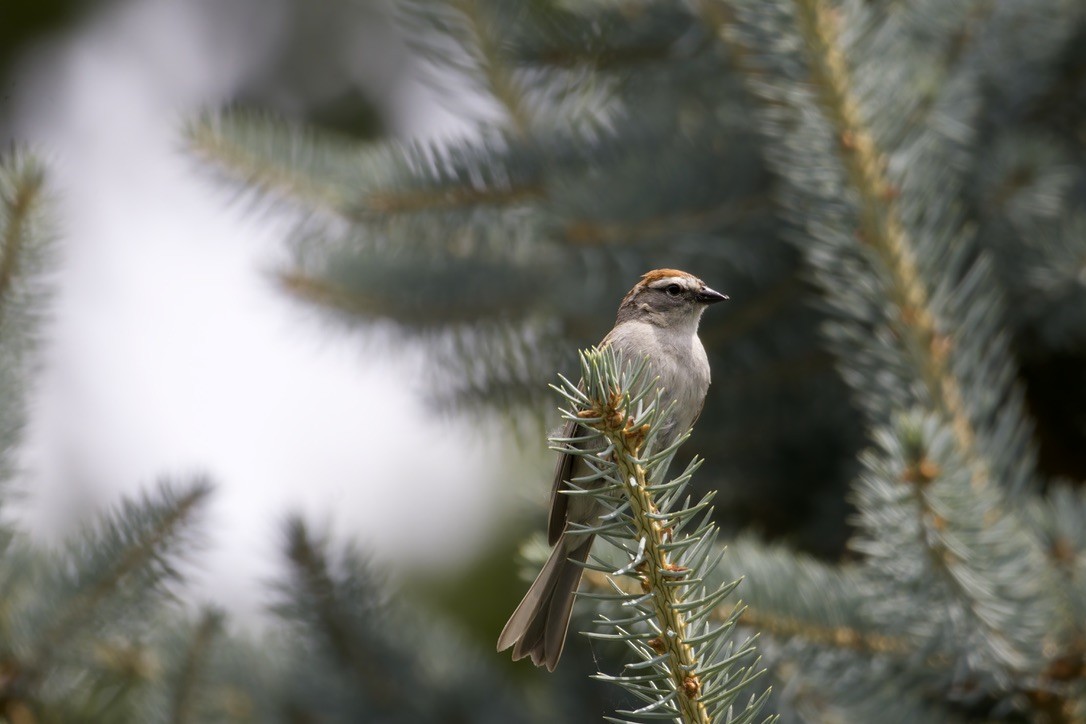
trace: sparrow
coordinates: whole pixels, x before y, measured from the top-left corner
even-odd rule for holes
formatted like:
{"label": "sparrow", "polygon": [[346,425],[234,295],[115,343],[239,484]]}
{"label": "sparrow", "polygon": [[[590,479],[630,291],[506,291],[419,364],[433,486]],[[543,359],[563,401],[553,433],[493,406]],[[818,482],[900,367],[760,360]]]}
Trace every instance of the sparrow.
{"label": "sparrow", "polygon": [[[673,269],[659,269],[647,272],[621,301],[613,329],[604,337],[599,347],[612,347],[624,360],[639,361],[644,358],[648,366],[648,379],[654,378],[661,394],[662,409],[669,410],[658,431],[656,449],[664,449],[693,426],[701,411],[710,382],[710,366],[697,332],[701,317],[707,306],[729,299],[691,274]],[[550,504],[547,541],[554,546],[548,560],[501,632],[496,646],[499,652],[513,646],[513,660],[529,657],[535,665],[554,671],[565,645],[575,594],[595,535],[575,531],[576,526],[594,526],[602,510],[600,504],[589,496],[569,496],[562,492],[570,487],[570,480],[590,474],[587,463],[577,455],[561,451],[555,469]],[[571,419],[562,430],[561,438],[585,437],[590,432]]]}

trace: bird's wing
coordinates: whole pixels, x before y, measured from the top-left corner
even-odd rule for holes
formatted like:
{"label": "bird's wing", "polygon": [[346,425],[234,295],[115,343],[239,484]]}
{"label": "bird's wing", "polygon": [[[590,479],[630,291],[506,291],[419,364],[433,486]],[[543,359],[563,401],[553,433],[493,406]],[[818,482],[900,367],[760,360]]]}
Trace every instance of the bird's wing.
{"label": "bird's wing", "polygon": [[[701,401],[691,421],[689,429],[693,429],[701,414],[704,409],[705,397],[702,397]],[[688,431],[684,430],[679,432],[682,434]]]}
{"label": "bird's wing", "polygon": [[[561,536],[566,526],[569,497],[560,491],[568,487],[568,482],[573,475],[573,467],[577,457],[565,452],[561,452],[557,461],[552,485],[551,502],[548,524],[548,543],[554,545]],[[589,430],[570,419],[563,427],[561,436],[565,438],[579,437],[588,435]],[[604,338],[599,345],[601,349],[612,343],[612,330]],[[583,379],[577,387],[583,391]]]}
{"label": "bird's wing", "polygon": [[[552,488],[551,503],[548,525],[548,542],[552,545],[556,543],[565,528],[566,522],[569,497],[561,492],[566,486],[573,472],[573,467],[576,457],[566,452],[561,452],[557,461]],[[569,438],[586,434],[585,430],[573,420],[569,420],[563,427],[561,437]]]}

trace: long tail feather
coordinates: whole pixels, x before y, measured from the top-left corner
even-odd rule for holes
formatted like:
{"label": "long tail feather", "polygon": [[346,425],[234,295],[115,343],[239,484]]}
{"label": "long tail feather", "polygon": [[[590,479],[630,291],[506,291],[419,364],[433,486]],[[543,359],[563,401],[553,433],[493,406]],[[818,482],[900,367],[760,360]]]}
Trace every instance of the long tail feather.
{"label": "long tail feather", "polygon": [[567,540],[565,534],[558,542],[540,573],[505,626],[498,639],[497,650],[502,651],[514,645],[513,660],[529,657],[538,666],[545,666],[553,672],[563,651],[571,616],[575,593],[583,572],[582,562],[586,561],[592,542],[591,536],[578,540],[572,550],[566,550]]}

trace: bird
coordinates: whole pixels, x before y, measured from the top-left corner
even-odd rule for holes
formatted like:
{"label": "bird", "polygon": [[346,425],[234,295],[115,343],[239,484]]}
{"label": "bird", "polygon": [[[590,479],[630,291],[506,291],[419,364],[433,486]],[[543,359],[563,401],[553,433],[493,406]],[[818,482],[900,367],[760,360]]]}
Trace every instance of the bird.
{"label": "bird", "polygon": [[[613,348],[624,359],[635,361],[646,360],[649,380],[655,378],[661,395],[662,410],[670,410],[658,429],[656,449],[664,449],[692,427],[701,412],[710,382],[710,365],[697,332],[705,308],[729,297],[710,288],[700,278],[683,271],[665,268],[646,272],[620,302],[614,326],[598,346]],[[546,563],[501,632],[497,644],[498,652],[513,647],[513,660],[529,657],[534,664],[554,671],[564,649],[575,595],[595,535],[576,531],[576,526],[592,526],[602,511],[600,504],[589,496],[571,496],[564,494],[572,479],[589,474],[588,464],[575,454],[560,452],[553,478],[548,526],[548,542],[554,547]],[[570,419],[561,432],[563,439],[585,436],[589,432]]]}

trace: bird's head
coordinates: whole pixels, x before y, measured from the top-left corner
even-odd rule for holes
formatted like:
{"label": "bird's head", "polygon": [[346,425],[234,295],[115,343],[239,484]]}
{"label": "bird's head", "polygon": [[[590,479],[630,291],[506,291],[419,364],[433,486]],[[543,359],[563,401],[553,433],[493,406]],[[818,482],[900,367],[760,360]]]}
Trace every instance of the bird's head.
{"label": "bird's head", "polygon": [[641,279],[625,296],[619,308],[616,324],[631,320],[647,322],[658,326],[676,328],[692,323],[695,329],[702,313],[709,305],[728,299],[727,295],[722,294],[710,288],[700,279],[686,272],[673,269],[658,269],[645,273]]}

